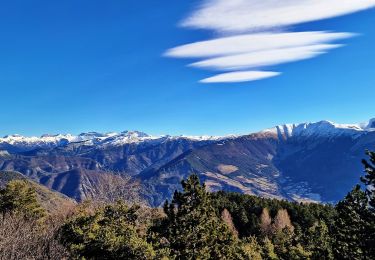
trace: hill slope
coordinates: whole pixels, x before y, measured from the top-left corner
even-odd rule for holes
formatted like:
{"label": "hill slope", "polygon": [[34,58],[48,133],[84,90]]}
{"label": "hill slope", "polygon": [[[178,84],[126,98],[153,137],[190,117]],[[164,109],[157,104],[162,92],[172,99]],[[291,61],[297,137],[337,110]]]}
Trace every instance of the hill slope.
{"label": "hill slope", "polygon": [[360,162],[364,155],[365,149],[375,149],[375,136],[374,119],[365,124],[338,124],[327,121],[312,123],[282,125],[253,134],[241,136],[219,137],[173,137],[169,136],[153,137],[140,132],[130,132],[102,134],[96,133],[88,133],[77,136],[68,135],[46,136],[39,138],[29,138],[18,136],[10,136],[0,139],[0,170],[17,171],[34,180],[78,200],[94,196],[98,187],[107,180],[103,176],[114,173],[130,177],[141,182],[143,196],[153,205],[159,205],[177,189],[181,180],[191,173],[197,173],[210,190],[227,190],[269,197],[282,198],[298,201],[317,201],[332,202],[341,199],[352,186],[357,183],[362,170]]}
{"label": "hill slope", "polygon": [[0,187],[4,187],[9,181],[21,179],[24,180],[28,180],[35,189],[37,193],[39,202],[47,211],[52,213],[55,212],[73,207],[76,203],[74,200],[60,193],[51,190],[46,187],[35,182],[30,180],[21,174],[17,172],[4,171],[0,171]]}

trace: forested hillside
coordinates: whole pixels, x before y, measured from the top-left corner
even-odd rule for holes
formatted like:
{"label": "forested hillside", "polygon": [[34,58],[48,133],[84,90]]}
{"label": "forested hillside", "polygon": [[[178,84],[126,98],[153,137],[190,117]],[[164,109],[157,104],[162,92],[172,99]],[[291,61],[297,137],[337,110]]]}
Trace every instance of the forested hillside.
{"label": "forested hillside", "polygon": [[[151,208],[111,197],[105,197],[101,200],[86,201],[73,207],[65,206],[53,212],[46,210],[46,204],[39,199],[38,187],[24,179],[10,176],[7,183],[0,191],[0,210],[2,218],[0,225],[0,255],[2,259],[239,259],[375,259],[375,191],[371,188],[363,189],[358,184],[337,205],[329,205],[310,203],[300,203],[274,199],[267,199],[245,194],[222,192],[210,193],[200,181],[197,175],[193,174],[182,182],[182,190],[175,192],[171,201],[166,201],[163,208]],[[372,187],[375,183],[375,153],[368,152],[369,160],[363,160],[365,175],[358,174],[364,187]]]}

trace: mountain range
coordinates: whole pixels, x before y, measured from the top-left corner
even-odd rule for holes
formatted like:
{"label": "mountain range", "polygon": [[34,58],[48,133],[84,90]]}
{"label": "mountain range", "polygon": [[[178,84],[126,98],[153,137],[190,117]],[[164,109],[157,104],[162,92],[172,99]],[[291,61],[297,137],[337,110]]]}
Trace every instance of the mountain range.
{"label": "mountain range", "polygon": [[180,187],[180,181],[192,173],[196,173],[211,191],[224,190],[297,201],[334,202],[341,199],[358,181],[363,169],[361,163],[366,149],[375,150],[375,118],[364,124],[338,124],[328,121],[322,121],[314,123],[290,124],[282,125],[247,135],[217,137],[213,136],[152,136],[136,131],[127,131],[120,133],[104,133],[91,132],[78,135],[44,135],[40,137],[26,137],[18,135],[10,135],[0,139],[0,170],[18,172],[30,179],[79,201],[94,197],[98,186],[106,180],[105,175],[124,175],[141,184],[140,194],[150,205],[158,206],[171,197],[174,191]]}

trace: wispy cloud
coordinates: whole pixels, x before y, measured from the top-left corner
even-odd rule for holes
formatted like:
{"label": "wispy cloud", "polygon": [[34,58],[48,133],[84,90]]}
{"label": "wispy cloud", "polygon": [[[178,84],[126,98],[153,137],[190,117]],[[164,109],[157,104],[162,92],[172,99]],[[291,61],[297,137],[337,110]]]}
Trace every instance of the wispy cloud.
{"label": "wispy cloud", "polygon": [[214,57],[219,56],[246,53],[265,50],[277,49],[310,45],[333,42],[334,41],[352,37],[354,36],[354,34],[348,33],[334,33],[321,31],[314,31],[310,32],[301,32],[279,33],[266,33],[248,34],[229,37],[225,37],[211,40],[198,42],[177,47],[168,50],[165,55],[170,57],[187,58]]}
{"label": "wispy cloud", "polygon": [[216,30],[217,31],[233,32],[254,31],[270,29],[329,18],[343,15],[367,9],[375,5],[375,0],[275,0],[208,0],[203,2],[202,6],[182,23],[182,25],[190,27]]}
{"label": "wispy cloud", "polygon": [[209,59],[194,63],[190,64],[190,66],[194,67],[211,69],[218,70],[239,70],[243,69],[264,67],[274,65],[290,62],[302,60],[312,58],[321,54],[325,53],[327,50],[336,48],[342,45],[326,44],[320,44],[322,45],[317,45],[297,47],[290,48],[274,49],[263,51],[240,54]]}
{"label": "wispy cloud", "polygon": [[[206,69],[232,72],[222,74],[202,80],[203,83],[229,82],[239,82],[257,80],[276,76],[281,73],[262,71],[258,69],[270,66],[312,58],[338,47],[342,46],[337,41],[355,36],[355,34],[323,31],[301,32],[287,32],[287,26],[334,17],[351,13],[370,8],[375,6],[375,0],[239,0],[206,0],[181,24],[187,27],[213,30],[222,34],[221,38],[192,43],[176,47],[166,51],[165,55],[169,57],[182,58],[203,58],[203,60],[191,63],[189,66]],[[257,69],[253,71],[241,71],[250,69]],[[225,37],[226,33],[231,36]]]}
{"label": "wispy cloud", "polygon": [[259,80],[277,76],[281,74],[280,72],[257,71],[240,71],[238,72],[232,72],[220,74],[209,78],[204,79],[199,82],[204,83],[219,83],[238,82],[242,82]]}

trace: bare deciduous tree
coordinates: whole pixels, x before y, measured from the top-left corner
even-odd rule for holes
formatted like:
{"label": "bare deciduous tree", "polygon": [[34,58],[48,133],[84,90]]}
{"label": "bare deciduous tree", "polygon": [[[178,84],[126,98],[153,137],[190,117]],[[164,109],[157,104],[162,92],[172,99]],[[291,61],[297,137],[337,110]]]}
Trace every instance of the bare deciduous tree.
{"label": "bare deciduous tree", "polygon": [[221,216],[222,220],[226,223],[233,235],[238,238],[239,233],[238,232],[233,222],[232,216],[231,216],[230,212],[226,209],[225,208],[222,212]]}
{"label": "bare deciduous tree", "polygon": [[280,231],[284,229],[284,228],[288,228],[292,233],[294,231],[294,227],[291,222],[289,215],[286,209],[279,209],[275,218],[272,227],[273,227],[273,231]]}
{"label": "bare deciduous tree", "polygon": [[11,214],[7,213],[2,216],[0,223],[0,259],[5,259],[9,260],[18,259],[67,259],[69,256],[66,250],[57,240],[57,230],[63,217],[59,218],[54,217],[47,220],[43,223],[37,220],[28,219],[21,215],[17,214]]}
{"label": "bare deciduous tree", "polygon": [[89,199],[95,202],[100,203],[113,203],[117,201],[122,200],[128,203],[133,203],[142,204],[142,202],[139,195],[140,185],[139,181],[134,180],[127,176],[120,175],[120,174],[107,173],[101,175],[99,181],[94,185],[93,191]]}
{"label": "bare deciduous tree", "polygon": [[271,224],[272,220],[270,216],[269,211],[267,208],[263,208],[262,213],[260,217],[260,226],[261,232],[265,235],[269,235],[272,229],[271,228]]}

